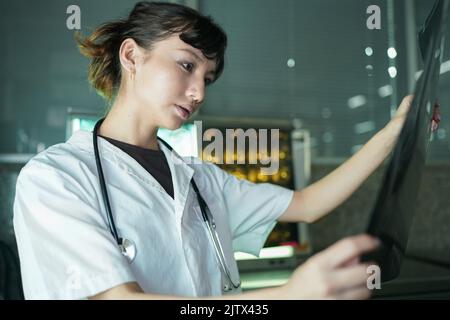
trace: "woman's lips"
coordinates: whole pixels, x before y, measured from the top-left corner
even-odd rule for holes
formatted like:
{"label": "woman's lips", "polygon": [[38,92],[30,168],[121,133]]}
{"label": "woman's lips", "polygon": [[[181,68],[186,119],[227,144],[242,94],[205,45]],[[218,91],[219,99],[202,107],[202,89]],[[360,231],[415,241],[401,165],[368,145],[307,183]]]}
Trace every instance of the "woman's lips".
{"label": "woman's lips", "polygon": [[190,114],[189,111],[184,108],[180,106],[176,105],[176,108],[180,116],[184,119],[188,119]]}

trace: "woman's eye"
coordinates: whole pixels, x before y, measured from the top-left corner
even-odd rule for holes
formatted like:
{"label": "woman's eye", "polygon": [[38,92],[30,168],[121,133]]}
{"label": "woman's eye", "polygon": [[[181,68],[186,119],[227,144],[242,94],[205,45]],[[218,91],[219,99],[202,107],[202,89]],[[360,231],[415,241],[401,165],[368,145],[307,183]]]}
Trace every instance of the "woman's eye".
{"label": "woman's eye", "polygon": [[187,71],[190,72],[191,72],[194,66],[192,63],[182,63],[183,68]]}
{"label": "woman's eye", "polygon": [[[192,72],[195,67],[194,63],[186,62],[181,62],[180,64],[182,65],[183,69],[184,69],[188,72]],[[212,79],[206,78],[204,79],[205,85],[208,85],[212,83],[213,81]]]}

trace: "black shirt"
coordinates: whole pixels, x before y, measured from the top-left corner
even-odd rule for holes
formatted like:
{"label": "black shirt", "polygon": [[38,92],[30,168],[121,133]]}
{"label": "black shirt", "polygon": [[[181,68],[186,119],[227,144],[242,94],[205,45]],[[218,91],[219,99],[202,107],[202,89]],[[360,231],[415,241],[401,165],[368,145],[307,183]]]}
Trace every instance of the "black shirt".
{"label": "black shirt", "polygon": [[152,175],[172,198],[174,198],[173,184],[170,169],[167,160],[163,151],[161,150],[155,150],[143,148],[106,137],[98,135],[105,139],[112,144],[119,148],[126,153],[132,157],[148,172]]}

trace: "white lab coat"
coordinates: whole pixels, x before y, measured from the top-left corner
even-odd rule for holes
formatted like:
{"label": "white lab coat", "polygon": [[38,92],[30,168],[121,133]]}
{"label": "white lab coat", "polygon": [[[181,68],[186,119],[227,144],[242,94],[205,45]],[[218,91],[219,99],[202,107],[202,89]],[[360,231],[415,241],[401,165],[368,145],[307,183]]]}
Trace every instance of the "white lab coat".
{"label": "white lab coat", "polygon": [[100,154],[114,219],[120,236],[134,241],[138,253],[131,265],[121,253],[109,229],[96,169],[92,143],[92,132],[78,131],[65,143],[52,146],[32,159],[22,170],[18,178],[14,206],[14,225],[18,246],[24,291],[26,299],[79,299],[91,296],[123,283],[136,281],[145,292],[189,296],[202,296],[221,295],[225,277],[221,272],[215,253],[213,244],[207,232],[190,179],[194,177],[200,192],[215,218],[218,232],[228,266],[235,281],[240,278],[233,251],[240,251],[258,255],[277,218],[286,210],[293,196],[293,191],[271,184],[255,184],[235,178],[212,163],[190,164],[191,158],[172,158],[172,154],[162,143],[158,144],[166,156],[172,175],[175,199],[171,198],[156,180],[130,156],[104,139],[98,138]]}

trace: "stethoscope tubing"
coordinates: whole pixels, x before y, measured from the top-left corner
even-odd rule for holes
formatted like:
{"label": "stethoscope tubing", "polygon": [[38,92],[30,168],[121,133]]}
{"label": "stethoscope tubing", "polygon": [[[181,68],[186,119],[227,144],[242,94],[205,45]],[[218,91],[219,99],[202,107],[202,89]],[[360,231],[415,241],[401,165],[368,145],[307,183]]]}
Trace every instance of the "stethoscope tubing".
{"label": "stethoscope tubing", "polygon": [[[105,118],[98,120],[94,127],[93,134],[93,140],[94,152],[100,187],[107,214],[107,218],[110,230],[123,254],[128,258],[130,262],[135,258],[133,257],[128,257],[125,248],[123,239],[118,234],[113,217],[108,193],[106,187],[106,183],[100,159],[97,137],[98,129]],[[196,194],[204,221],[213,243],[216,255],[221,268],[224,272],[232,286],[236,289],[240,287],[241,283],[239,280],[237,284],[233,281],[225,260],[224,252],[217,234],[215,222],[213,217],[210,219],[207,211],[209,210],[208,206],[201,195],[193,178],[192,177],[191,183]],[[171,151],[173,151],[172,147],[162,139],[158,137],[159,140]],[[232,289],[225,286],[225,290],[228,291]],[[130,239],[126,241],[133,243]]]}
{"label": "stethoscope tubing", "polygon": [[113,217],[108,194],[106,188],[106,184],[101,163],[100,158],[97,137],[97,133],[100,126],[104,119],[100,119],[95,125],[93,132],[93,143],[95,156],[96,166],[98,174],[100,186],[101,191],[107,213],[108,224],[112,234],[119,246],[121,244],[121,240],[118,234]]}

